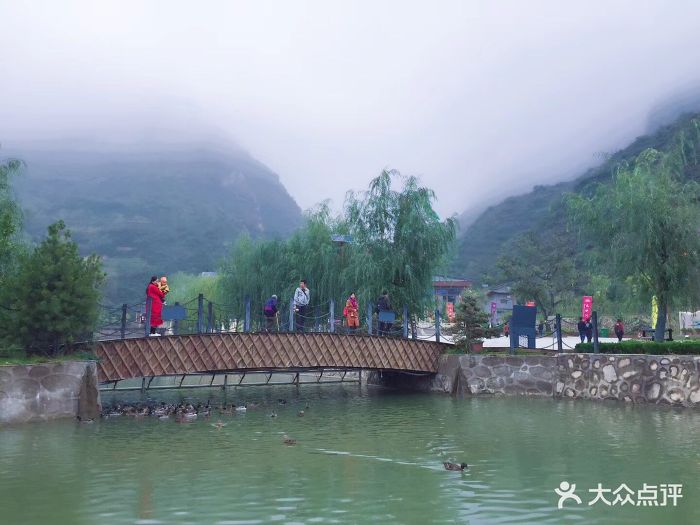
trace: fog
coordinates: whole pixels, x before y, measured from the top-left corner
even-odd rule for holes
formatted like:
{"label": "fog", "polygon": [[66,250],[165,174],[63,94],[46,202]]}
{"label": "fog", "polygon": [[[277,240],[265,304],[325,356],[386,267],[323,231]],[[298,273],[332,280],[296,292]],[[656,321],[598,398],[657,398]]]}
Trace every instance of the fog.
{"label": "fog", "polygon": [[700,84],[700,48],[697,44],[700,3],[692,1],[538,2],[415,1],[309,2],[220,1],[19,2],[0,0],[0,139],[5,149],[55,141],[72,148],[141,148],[156,143],[180,146],[190,143],[237,144],[278,173],[282,182],[303,209],[329,197],[339,207],[347,189],[362,189],[385,166],[418,176],[438,193],[438,210],[444,215],[481,207],[539,184],[570,178],[645,131],[651,110]]}

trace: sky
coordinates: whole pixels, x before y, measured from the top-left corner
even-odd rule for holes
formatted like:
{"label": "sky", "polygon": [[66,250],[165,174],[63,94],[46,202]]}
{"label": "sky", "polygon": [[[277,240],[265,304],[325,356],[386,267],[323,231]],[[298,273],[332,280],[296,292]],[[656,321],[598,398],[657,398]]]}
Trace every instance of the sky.
{"label": "sky", "polygon": [[151,142],[237,144],[274,170],[302,209],[329,198],[338,209],[348,189],[361,190],[385,167],[418,177],[438,194],[437,209],[442,216],[477,210],[537,185],[571,178],[646,131],[650,112],[669,98],[700,86],[700,48],[697,44],[700,2],[694,1],[410,1],[133,1],[27,2],[0,0],[0,141],[7,149],[34,141],[73,140],[78,148],[117,144],[135,148]]}

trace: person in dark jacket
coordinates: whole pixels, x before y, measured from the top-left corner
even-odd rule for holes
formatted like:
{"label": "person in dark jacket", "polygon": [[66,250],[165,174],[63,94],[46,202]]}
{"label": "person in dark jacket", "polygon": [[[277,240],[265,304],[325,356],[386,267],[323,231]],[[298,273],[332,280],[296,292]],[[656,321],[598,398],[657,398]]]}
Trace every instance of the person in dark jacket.
{"label": "person in dark jacket", "polygon": [[622,319],[617,319],[617,321],[614,326],[614,332],[618,339],[618,342],[621,342],[623,338],[624,334],[624,325]]}
{"label": "person in dark jacket", "polygon": [[590,319],[585,320],[585,335],[588,343],[592,342],[593,334],[593,325]]}
{"label": "person in dark jacket", "polygon": [[278,326],[277,322],[278,318],[278,299],[276,295],[272,295],[265,304],[263,308],[263,312],[265,319],[265,328],[267,332],[274,331],[278,331]]}
{"label": "person in dark jacket", "polygon": [[[382,312],[392,312],[392,310],[388,292],[385,289],[377,302],[376,311],[379,317]],[[390,332],[393,325],[391,322],[379,321],[378,331],[380,336],[389,335]]]}
{"label": "person in dark jacket", "polygon": [[577,327],[579,334],[581,343],[585,342],[586,334],[586,324],[582,317],[580,317],[578,322]]}

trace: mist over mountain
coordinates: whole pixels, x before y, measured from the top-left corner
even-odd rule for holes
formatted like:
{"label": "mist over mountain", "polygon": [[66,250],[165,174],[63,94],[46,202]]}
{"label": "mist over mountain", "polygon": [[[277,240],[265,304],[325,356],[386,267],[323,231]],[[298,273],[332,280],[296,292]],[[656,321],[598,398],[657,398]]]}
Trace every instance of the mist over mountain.
{"label": "mist over mountain", "polygon": [[[660,104],[650,116],[650,121],[666,122],[666,125],[656,126],[653,133],[639,137],[626,147],[610,155],[600,164],[569,180],[563,175],[556,184],[535,186],[530,192],[508,197],[479,213],[469,210],[460,216],[461,230],[457,252],[450,269],[454,274],[482,282],[493,270],[496,261],[512,239],[527,231],[534,230],[538,235],[547,236],[549,228],[564,220],[563,197],[566,193],[584,191],[596,183],[609,180],[618,164],[637,155],[645,149],[650,148],[666,151],[677,137],[690,123],[691,119],[700,117],[700,113],[685,112],[688,106],[700,111],[700,97],[695,103],[692,94],[672,99],[665,104]],[[685,176],[700,181],[700,172],[690,170]]]}
{"label": "mist over mountain", "polygon": [[101,150],[56,148],[56,144],[45,143],[40,150],[27,148],[2,152],[2,157],[13,156],[26,161],[26,169],[16,180],[17,193],[24,212],[25,229],[32,238],[39,239],[45,234],[47,225],[59,219],[64,219],[84,254],[93,252],[103,256],[108,277],[105,293],[107,299],[117,302],[133,301],[139,298],[150,274],[167,274],[177,271],[198,272],[216,269],[217,263],[238,236],[247,234],[254,238],[287,237],[301,222],[301,210],[273,172],[246,152],[235,148],[223,149],[181,144],[176,147],[143,144],[134,148],[113,148]]}

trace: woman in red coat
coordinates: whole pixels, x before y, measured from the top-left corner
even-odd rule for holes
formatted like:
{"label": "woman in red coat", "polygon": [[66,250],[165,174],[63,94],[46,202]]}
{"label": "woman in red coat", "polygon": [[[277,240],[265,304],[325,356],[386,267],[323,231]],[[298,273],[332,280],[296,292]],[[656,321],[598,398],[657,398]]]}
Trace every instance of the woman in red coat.
{"label": "woman in red coat", "polygon": [[165,293],[159,288],[157,276],[152,276],[151,281],[147,288],[146,294],[151,300],[150,329],[150,335],[161,335],[156,333],[156,329],[163,323],[162,314],[162,309]]}

